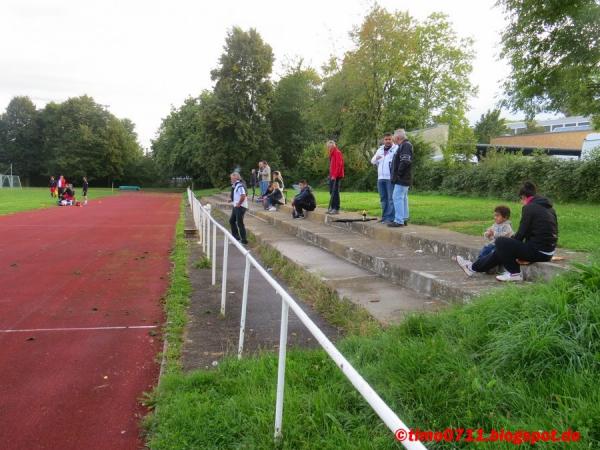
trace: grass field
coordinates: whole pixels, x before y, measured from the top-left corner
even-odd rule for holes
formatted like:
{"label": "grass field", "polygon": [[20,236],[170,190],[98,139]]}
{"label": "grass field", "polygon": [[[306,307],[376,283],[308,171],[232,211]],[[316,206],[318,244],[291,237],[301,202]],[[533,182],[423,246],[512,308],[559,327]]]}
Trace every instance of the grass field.
{"label": "grass field", "polygon": [[[411,316],[403,324],[363,336],[353,335],[338,343],[339,348],[389,405],[409,426],[425,430],[452,428],[517,431],[574,430],[582,434],[580,442],[565,444],[537,444],[541,448],[595,449],[600,447],[600,275],[600,265],[596,264],[544,284],[504,288],[463,307],[457,306],[438,313]],[[273,443],[274,402],[277,373],[277,356],[269,353],[254,358],[225,360],[216,370],[166,376],[152,399],[158,410],[148,421],[148,445],[150,449],[233,448],[256,449],[397,449],[402,447],[323,352],[294,350],[288,353],[284,409],[283,440],[278,446]],[[473,443],[463,442],[427,444],[430,449],[473,449]],[[515,448],[515,443],[496,442],[477,447],[507,450]]]}
{"label": "grass field", "polygon": [[[0,190],[0,215],[2,215],[29,210],[57,206],[56,199],[51,198],[49,192],[49,188],[36,188],[8,189],[4,188]],[[88,192],[88,199],[91,200],[118,193],[118,191],[111,192],[111,188],[91,188]],[[81,193],[80,189],[76,189],[76,194],[78,197]]]}
{"label": "grass field", "polygon": [[[502,204],[509,206],[512,212],[513,229],[517,229],[520,218],[521,206],[519,202],[511,202],[490,198],[459,197],[444,195],[409,193],[409,199],[410,217],[411,223],[437,226],[472,235],[481,235],[493,221],[493,210],[495,206]],[[559,246],[575,250],[592,251],[600,248],[600,205],[567,203],[559,203],[555,205],[559,222]],[[381,213],[378,193],[373,192],[341,192],[341,206],[344,211],[361,211],[365,210],[371,215],[379,217]],[[329,193],[324,191],[316,191],[316,198],[319,206],[327,208],[329,200]]]}

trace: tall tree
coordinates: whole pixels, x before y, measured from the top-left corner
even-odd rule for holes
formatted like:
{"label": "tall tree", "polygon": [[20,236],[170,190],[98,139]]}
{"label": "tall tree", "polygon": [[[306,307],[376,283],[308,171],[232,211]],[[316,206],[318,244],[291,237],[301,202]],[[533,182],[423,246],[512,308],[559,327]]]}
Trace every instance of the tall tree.
{"label": "tall tree", "polygon": [[273,96],[270,118],[274,148],[280,156],[282,163],[286,169],[293,169],[296,165],[303,149],[319,138],[317,130],[318,126],[315,115],[314,106],[319,95],[320,78],[314,69],[308,68],[303,70],[301,60],[296,66],[289,69],[287,74],[282,77],[276,85]]}
{"label": "tall tree", "polygon": [[494,110],[489,110],[484,114],[482,114],[480,118],[475,124],[474,131],[478,143],[482,143],[489,144],[492,137],[499,136],[506,133],[508,130],[506,126],[506,120],[500,117],[501,112],[499,108]]}
{"label": "tall tree", "polygon": [[39,122],[39,113],[29,97],[14,97],[10,102],[1,118],[3,131],[3,136],[0,140],[2,147],[0,151],[0,162],[4,165],[13,164],[13,173],[25,178],[26,183],[32,177],[37,175],[44,162],[41,142]]}
{"label": "tall tree", "polygon": [[271,141],[271,132],[268,116],[272,93],[272,85],[270,79],[274,57],[271,47],[264,42],[256,30],[252,29],[245,31],[235,26],[227,35],[224,51],[219,60],[219,66],[211,72],[212,79],[216,82],[211,102],[214,109],[207,118],[207,137],[210,148],[210,154],[206,155],[210,168],[209,175],[214,184],[222,184],[226,177],[228,171],[238,168],[246,173],[260,159],[272,160],[276,156]]}
{"label": "tall tree", "polygon": [[356,47],[345,54],[341,63],[333,60],[327,67],[320,109],[329,117],[338,117],[329,124],[338,126],[342,142],[357,144],[364,155],[369,154],[383,132],[402,127],[409,130],[428,126],[441,122],[450,124],[450,134],[468,132],[462,129],[466,126],[465,114],[468,98],[476,91],[469,79],[473,61],[472,41],[458,36],[444,14],[433,14],[422,23],[401,12],[391,13],[376,5],[365,18],[362,24],[352,34]]}
{"label": "tall tree", "polygon": [[42,113],[42,126],[45,152],[48,156],[48,162],[44,169],[45,175],[61,173],[72,178],[80,178],[87,175],[90,180],[101,180],[108,183],[115,180],[122,180],[126,174],[124,169],[131,160],[141,156],[141,150],[130,121],[121,121],[87,95],[69,99],[62,104],[48,103]]}
{"label": "tall tree", "polygon": [[540,111],[560,111],[566,114],[600,114],[600,2],[596,0],[498,0],[497,4],[503,9],[508,23],[502,35],[503,55],[512,65],[512,73],[505,85],[508,105],[515,110],[524,110],[531,116]]}

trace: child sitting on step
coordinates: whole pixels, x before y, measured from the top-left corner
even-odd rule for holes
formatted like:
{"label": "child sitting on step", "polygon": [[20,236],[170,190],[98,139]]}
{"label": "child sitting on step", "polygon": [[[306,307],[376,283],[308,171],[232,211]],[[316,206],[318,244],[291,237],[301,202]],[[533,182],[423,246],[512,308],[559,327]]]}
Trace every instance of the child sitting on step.
{"label": "child sitting on step", "polygon": [[270,183],[267,191],[263,197],[263,205],[265,210],[272,211],[276,211],[277,207],[284,204],[283,197],[280,187],[278,182],[274,181]]}
{"label": "child sitting on step", "polygon": [[480,259],[495,250],[495,240],[499,237],[509,237],[513,235],[513,232],[510,219],[509,221],[511,212],[509,207],[503,205],[499,205],[494,210],[494,224],[485,231],[484,235],[490,242],[483,247],[479,255]]}

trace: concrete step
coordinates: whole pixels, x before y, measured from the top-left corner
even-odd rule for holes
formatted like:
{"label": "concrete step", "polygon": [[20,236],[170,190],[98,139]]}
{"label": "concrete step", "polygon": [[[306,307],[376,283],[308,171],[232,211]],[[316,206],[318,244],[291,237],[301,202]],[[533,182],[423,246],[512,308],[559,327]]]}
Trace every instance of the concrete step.
{"label": "concrete step", "polygon": [[[462,301],[499,285],[492,277],[484,276],[467,277],[450,258],[441,258],[435,255],[428,254],[421,250],[414,250],[400,242],[387,242],[371,238],[350,229],[337,228],[313,221],[292,219],[284,208],[276,212],[265,211],[261,208],[251,207],[247,214],[261,220],[272,232],[274,227],[278,232],[277,239],[281,238],[281,232],[317,246],[342,259],[392,282],[397,285],[442,302]],[[215,207],[229,211],[230,205],[219,198],[206,199]],[[301,253],[308,247],[305,245],[297,251]],[[276,238],[268,237],[271,242]]]}
{"label": "concrete step", "polygon": [[[345,297],[352,302],[365,308],[375,319],[384,324],[398,323],[408,313],[418,311],[433,311],[442,308],[446,303],[419,294],[411,290],[397,286],[369,271],[349,262],[345,261],[325,250],[312,245],[307,245],[306,241],[293,236],[258,217],[248,213],[245,218],[245,226],[256,238],[261,245],[275,249],[285,258],[320,278],[326,285],[341,297]],[[210,201],[216,208],[212,214],[225,224],[229,208],[221,202]]]}
{"label": "concrete step", "polygon": [[[311,222],[327,225],[332,227],[361,234],[375,240],[393,244],[397,244],[441,258],[450,259],[458,255],[468,258],[474,261],[485,242],[483,238],[468,235],[436,227],[409,224],[409,226],[401,228],[390,228],[375,221],[336,222],[338,220],[359,219],[363,218],[358,212],[342,213],[338,215],[328,215],[324,209],[318,208],[314,211],[306,214],[306,219]],[[585,254],[559,248],[558,255],[565,259],[559,262],[537,263],[522,267],[523,276],[527,280],[531,281],[539,279],[549,280],[555,276],[568,270],[571,262],[583,262],[588,258]],[[279,211],[291,215],[292,209],[291,204],[280,206]],[[217,194],[213,198],[227,202],[229,197],[225,194]],[[251,208],[257,211],[261,209],[260,204],[254,203]]]}

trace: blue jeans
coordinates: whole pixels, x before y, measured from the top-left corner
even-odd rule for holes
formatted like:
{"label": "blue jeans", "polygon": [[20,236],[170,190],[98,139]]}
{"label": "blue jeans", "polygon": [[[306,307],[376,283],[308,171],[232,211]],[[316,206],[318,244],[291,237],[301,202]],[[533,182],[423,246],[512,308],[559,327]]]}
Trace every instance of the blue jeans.
{"label": "blue jeans", "polygon": [[394,214],[394,222],[401,224],[404,224],[405,220],[408,220],[409,216],[408,201],[408,186],[396,184],[393,190],[393,200],[395,213]]}
{"label": "blue jeans", "polygon": [[394,207],[393,196],[394,186],[390,180],[383,179],[379,179],[377,183],[377,187],[380,197],[381,206],[382,212],[382,221],[388,222],[392,222],[394,219]]}
{"label": "blue jeans", "polygon": [[483,257],[495,250],[495,245],[494,243],[490,243],[490,244],[485,245],[481,250],[479,254],[478,259]]}
{"label": "blue jeans", "polygon": [[260,188],[261,196],[264,196],[268,189],[269,185],[270,182],[267,180],[261,180],[260,183]]}

